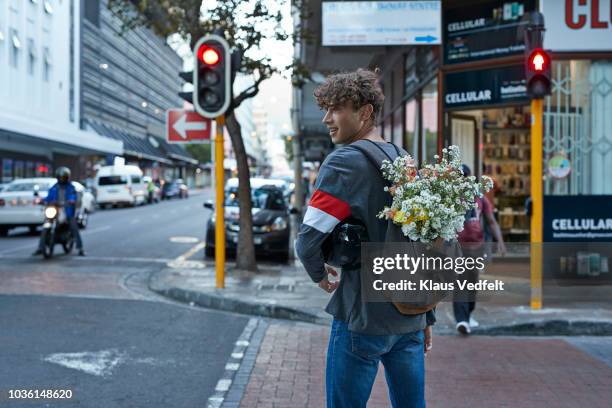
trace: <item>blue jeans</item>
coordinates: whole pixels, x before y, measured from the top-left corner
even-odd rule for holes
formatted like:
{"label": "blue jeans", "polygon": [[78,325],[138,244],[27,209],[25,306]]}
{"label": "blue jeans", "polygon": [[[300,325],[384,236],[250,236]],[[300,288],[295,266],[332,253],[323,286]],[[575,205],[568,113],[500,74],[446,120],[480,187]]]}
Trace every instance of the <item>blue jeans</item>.
{"label": "blue jeans", "polygon": [[383,364],[392,406],[398,408],[425,407],[424,386],[425,381],[424,362],[424,331],[419,331],[401,335],[367,335],[349,331],[346,322],[334,319],[332,326],[327,355],[326,384],[327,408],[357,408],[366,407],[378,369],[379,360]]}

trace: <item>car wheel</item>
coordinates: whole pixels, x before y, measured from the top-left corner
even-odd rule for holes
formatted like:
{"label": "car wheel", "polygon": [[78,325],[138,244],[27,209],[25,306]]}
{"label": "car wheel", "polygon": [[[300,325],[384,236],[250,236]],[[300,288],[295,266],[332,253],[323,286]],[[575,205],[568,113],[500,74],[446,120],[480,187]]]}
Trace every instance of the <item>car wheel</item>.
{"label": "car wheel", "polygon": [[283,252],[278,255],[279,261],[283,263],[287,263],[289,260],[289,250],[285,251],[287,252]]}
{"label": "car wheel", "polygon": [[0,228],[0,237],[4,237],[8,236],[9,229],[7,228]]}
{"label": "car wheel", "polygon": [[206,246],[205,249],[205,257],[210,258],[214,258],[215,256],[215,249],[214,247],[210,247]]}
{"label": "car wheel", "polygon": [[32,235],[37,235],[37,226],[29,226],[29,234]]}

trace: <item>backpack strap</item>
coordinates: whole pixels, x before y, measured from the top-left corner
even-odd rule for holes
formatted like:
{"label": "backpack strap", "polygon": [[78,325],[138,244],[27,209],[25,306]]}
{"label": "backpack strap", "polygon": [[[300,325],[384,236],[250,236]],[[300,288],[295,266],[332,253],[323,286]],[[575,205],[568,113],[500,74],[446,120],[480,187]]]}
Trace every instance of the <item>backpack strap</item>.
{"label": "backpack strap", "polygon": [[[375,167],[378,172],[382,177],[381,167],[384,160],[388,160],[392,162],[394,159],[380,146],[376,143],[370,140],[366,139],[362,139],[353,143],[348,146],[360,151],[363,154],[373,167]],[[402,155],[399,149],[396,145],[391,143],[394,147],[398,156]],[[369,148],[368,145],[374,145],[375,149]]]}

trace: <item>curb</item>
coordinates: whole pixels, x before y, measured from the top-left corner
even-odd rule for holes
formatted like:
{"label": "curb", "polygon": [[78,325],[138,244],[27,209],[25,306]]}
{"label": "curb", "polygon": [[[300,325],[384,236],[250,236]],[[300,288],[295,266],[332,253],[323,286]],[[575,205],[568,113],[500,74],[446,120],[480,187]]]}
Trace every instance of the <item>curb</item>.
{"label": "curb", "polygon": [[317,324],[326,324],[326,320],[316,315],[288,307],[271,304],[258,304],[246,302],[237,299],[210,294],[173,287],[165,289],[154,289],[149,286],[151,290],[163,296],[185,303],[192,303],[199,306],[212,309],[226,311],[243,314],[264,317],[298,321]]}
{"label": "curb", "polygon": [[[148,284],[149,290],[176,301],[211,309],[255,316],[325,325],[329,325],[332,318],[327,318],[311,313],[281,305],[248,302],[239,299],[215,294],[189,290],[175,287],[163,288],[156,288],[152,283],[154,276],[150,276]],[[551,319],[552,320],[532,321],[495,326],[483,326],[473,329],[471,335],[496,336],[612,336],[612,321],[606,320],[573,320]],[[453,325],[440,324],[435,326],[436,333],[446,335],[452,335],[457,333]]]}
{"label": "curb", "polygon": [[488,335],[492,336],[503,335],[526,336],[608,336],[612,335],[612,322],[606,321],[579,321],[557,320],[549,320],[545,321],[521,323],[505,326],[497,326],[478,328],[473,329],[472,335]]}

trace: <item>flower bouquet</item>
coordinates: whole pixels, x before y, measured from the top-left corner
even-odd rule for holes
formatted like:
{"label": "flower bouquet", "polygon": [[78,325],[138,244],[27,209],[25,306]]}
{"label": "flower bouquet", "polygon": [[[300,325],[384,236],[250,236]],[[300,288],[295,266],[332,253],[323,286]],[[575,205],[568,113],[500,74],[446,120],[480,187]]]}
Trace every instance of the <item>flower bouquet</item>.
{"label": "flower bouquet", "polygon": [[434,156],[436,163],[426,165],[417,171],[414,159],[409,155],[397,157],[393,162],[385,160],[381,168],[383,176],[392,184],[384,189],[392,195],[392,203],[390,207],[386,207],[378,214],[378,218],[391,220],[400,227],[403,235],[414,241],[426,243],[442,239],[446,241],[454,240],[463,229],[466,212],[477,207],[475,198],[490,190],[493,186],[492,179],[484,175],[479,182],[474,176],[464,177],[461,165],[461,157],[459,148],[455,145],[442,149],[442,157]]}

